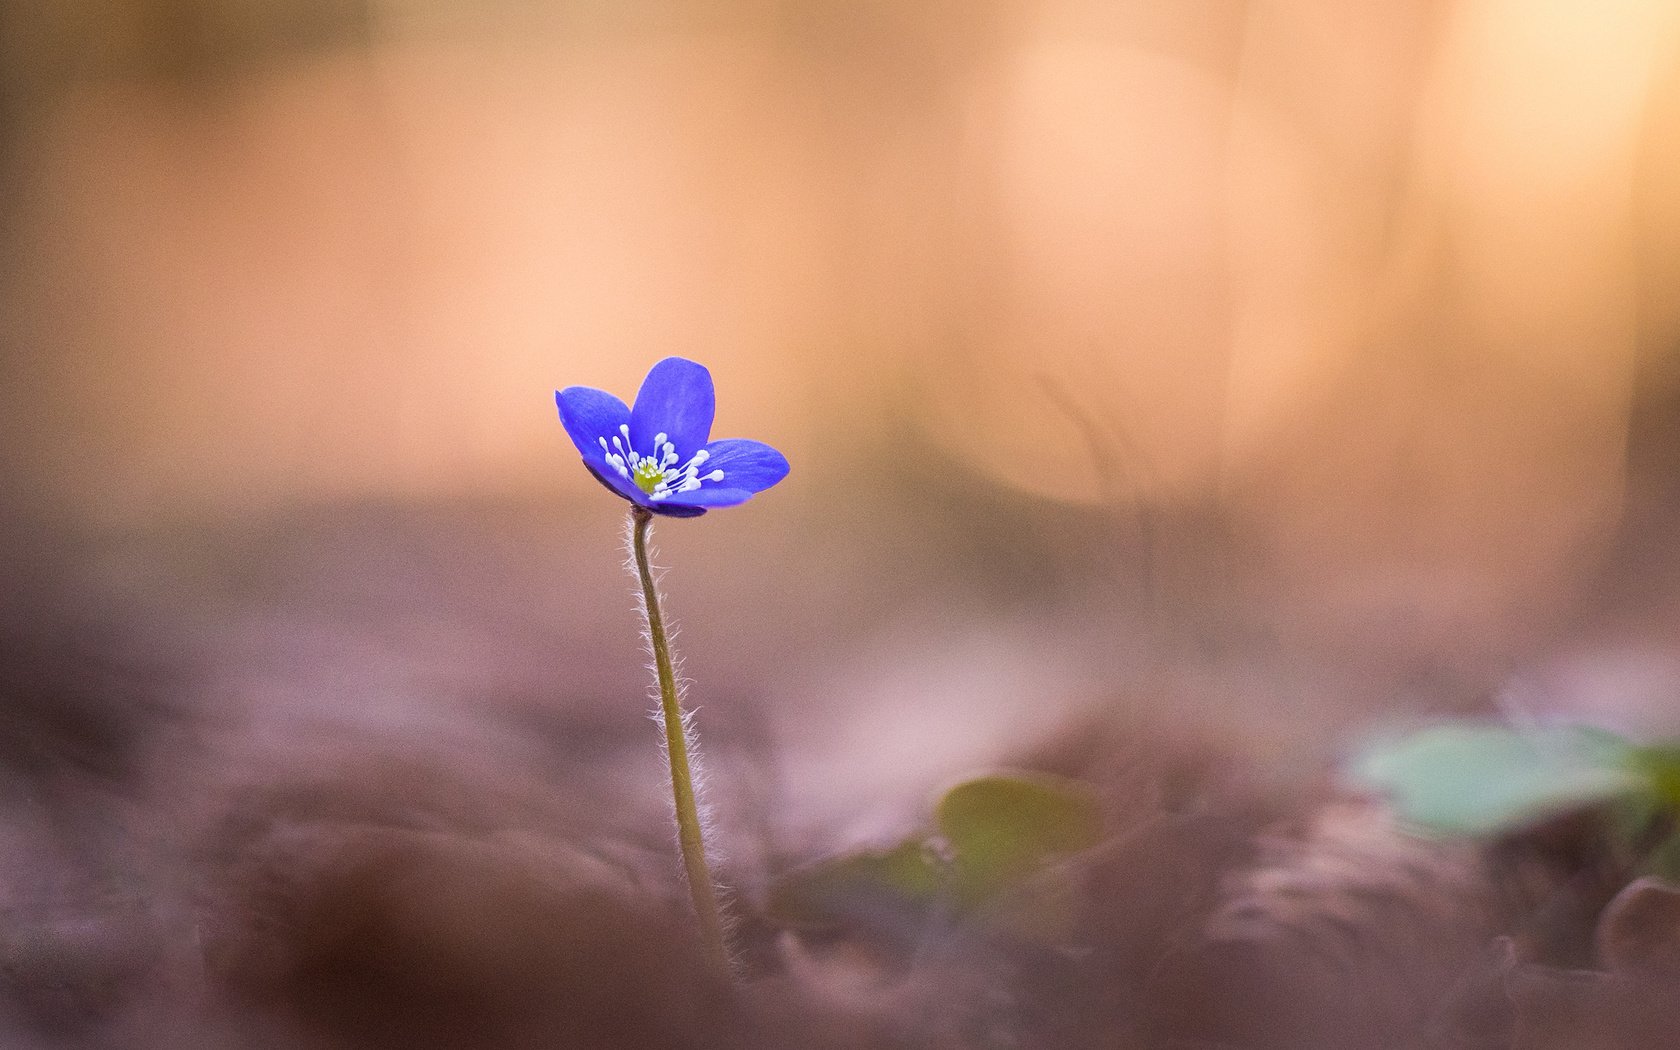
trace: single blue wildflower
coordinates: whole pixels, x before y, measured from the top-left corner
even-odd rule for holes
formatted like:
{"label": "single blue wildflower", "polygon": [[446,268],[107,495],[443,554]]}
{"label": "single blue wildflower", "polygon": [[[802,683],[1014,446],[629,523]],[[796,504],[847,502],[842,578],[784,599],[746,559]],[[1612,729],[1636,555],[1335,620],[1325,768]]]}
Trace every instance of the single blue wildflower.
{"label": "single blue wildflower", "polygon": [[555,392],[560,419],[588,469],[602,484],[637,506],[655,513],[679,517],[699,516],[709,509],[737,505],[784,479],[790,468],[784,455],[765,443],[743,439],[708,440],[716,411],[712,376],[704,366],[676,356],[658,361],[647,374],[631,409],[615,396],[599,389],[575,386]]}

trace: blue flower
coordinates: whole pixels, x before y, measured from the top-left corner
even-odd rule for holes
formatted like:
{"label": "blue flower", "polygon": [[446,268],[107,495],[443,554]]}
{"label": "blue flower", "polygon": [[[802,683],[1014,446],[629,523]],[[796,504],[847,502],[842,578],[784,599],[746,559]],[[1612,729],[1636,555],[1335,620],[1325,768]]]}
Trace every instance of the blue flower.
{"label": "blue flower", "polygon": [[697,516],[709,509],[737,505],[782,480],[790,469],[785,456],[765,443],[741,439],[708,440],[715,412],[715,394],[709,370],[694,362],[672,356],[655,364],[643,382],[632,409],[611,393],[577,385],[555,392],[560,419],[591,473],[607,487],[638,506],[667,516]]}

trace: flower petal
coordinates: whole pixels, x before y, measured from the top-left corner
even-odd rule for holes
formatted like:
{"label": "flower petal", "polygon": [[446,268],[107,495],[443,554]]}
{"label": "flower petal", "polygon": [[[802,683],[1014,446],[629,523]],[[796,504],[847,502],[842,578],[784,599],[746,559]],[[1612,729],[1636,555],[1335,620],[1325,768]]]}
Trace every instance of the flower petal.
{"label": "flower petal", "polygon": [[663,432],[684,461],[705,444],[709,436],[715,413],[715,394],[711,375],[704,366],[682,358],[669,357],[655,364],[642,384],[629,418],[631,440],[638,453],[658,455],[653,447],[655,436]]}
{"label": "flower petal", "polygon": [[611,439],[619,433],[619,427],[629,421],[630,409],[617,397],[604,391],[588,387],[574,386],[556,392],[555,396],[561,422],[586,462],[599,467],[604,465],[604,454],[599,444],[600,437]]}
{"label": "flower petal", "polygon": [[706,446],[709,456],[703,470],[722,469],[725,475],[721,482],[708,483],[693,491],[675,494],[654,505],[663,508],[678,506],[701,508],[716,508],[738,505],[782,480],[789,471],[788,461],[778,450],[761,442],[743,439],[722,439]]}
{"label": "flower petal", "polygon": [[677,494],[658,502],[655,507],[663,509],[680,508],[703,509],[733,506],[743,503],[756,494],[752,491],[745,489],[714,487],[707,487],[695,491]]}
{"label": "flower petal", "polygon": [[614,493],[634,503],[646,506],[650,505],[646,500],[645,495],[632,480],[622,477],[597,454],[594,461],[585,457],[585,466],[600,483]]}
{"label": "flower petal", "polygon": [[722,470],[725,476],[717,485],[722,489],[740,489],[755,493],[773,486],[787,476],[790,468],[786,457],[772,446],[758,441],[743,439],[721,439],[705,446],[709,456],[702,471]]}
{"label": "flower petal", "polygon": [[653,513],[671,517],[682,518],[697,517],[706,513],[707,508],[682,504],[671,504],[666,501],[648,504]]}
{"label": "flower petal", "polygon": [[600,483],[616,494],[634,503],[648,505],[644,493],[631,479],[621,476],[606,459],[606,454],[599,441],[603,437],[612,440],[620,435],[619,427],[628,421],[629,409],[615,396],[597,389],[585,387],[570,387],[556,393],[556,401],[562,422],[582,457],[585,466]]}

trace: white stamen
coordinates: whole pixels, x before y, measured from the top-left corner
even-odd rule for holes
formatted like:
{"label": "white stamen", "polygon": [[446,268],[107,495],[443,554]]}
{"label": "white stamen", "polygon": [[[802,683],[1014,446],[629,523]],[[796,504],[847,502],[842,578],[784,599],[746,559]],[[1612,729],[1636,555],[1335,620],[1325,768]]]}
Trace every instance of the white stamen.
{"label": "white stamen", "polygon": [[596,440],[603,450],[605,462],[623,478],[644,480],[655,479],[653,491],[646,494],[649,501],[663,501],[678,493],[692,492],[701,488],[704,483],[723,481],[725,476],[724,470],[716,469],[702,475],[699,468],[710,459],[710,453],[704,449],[697,450],[686,462],[679,464],[681,457],[668,434],[661,432],[655,436],[651,456],[640,453],[632,446],[628,424],[621,424],[615,436],[602,436]]}

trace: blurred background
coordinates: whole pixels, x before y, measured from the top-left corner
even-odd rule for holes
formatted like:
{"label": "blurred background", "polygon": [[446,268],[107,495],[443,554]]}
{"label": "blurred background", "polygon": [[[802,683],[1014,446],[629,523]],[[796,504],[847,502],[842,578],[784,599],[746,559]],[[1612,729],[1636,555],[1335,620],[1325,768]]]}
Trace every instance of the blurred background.
{"label": "blurred background", "polygon": [[[85,569],[89,549],[129,552],[100,575],[189,621],[264,573],[330,579],[368,624],[417,614],[405,587],[497,595],[603,691],[637,682],[616,551],[619,510],[576,465],[549,398],[574,382],[631,394],[651,361],[674,352],[709,364],[721,390],[717,432],[771,440],[796,464],[788,483],[745,509],[663,529],[695,669],[831,713],[876,702],[920,749],[925,721],[950,729],[951,696],[1012,720],[1127,693],[1241,725],[1264,748],[1314,738],[1298,721],[1509,698],[1592,704],[1615,692],[1672,698],[1679,582],[1669,550],[1680,481],[1680,9],[1660,1],[1317,2],[638,3],[406,0],[84,0],[5,6],[0,27],[0,317],[4,503],[35,540],[12,544],[34,566],[42,542]],[[192,570],[214,545],[237,547],[229,585],[210,589]],[[318,592],[272,594],[250,585],[242,598],[272,607],[330,603]],[[494,663],[479,642],[435,659]],[[424,613],[448,624],[452,607],[436,594]]]}
{"label": "blurred background", "polygon": [[1653,731],[1677,731],[1680,431],[1680,7],[1659,0],[1398,2],[594,2],[590,0],[70,0],[0,7],[0,465],[19,594],[151,631],[135,650],[210,658],[241,682],[206,703],[413,719],[379,667],[423,668],[408,700],[454,689],[565,707],[642,690],[618,548],[621,510],[584,474],[554,418],[551,390],[583,382],[630,396],[648,364],[674,352],[711,365],[719,387],[718,433],[769,439],[794,460],[789,482],[741,510],[661,527],[706,720],[756,708],[793,755],[785,789],[834,820],[1003,751],[1078,714],[1137,711],[1234,728],[1257,754],[1316,758],[1342,747],[1341,729],[1420,709],[1576,708]]}
{"label": "blurred background", "polygon": [[1645,733],[1680,733],[1680,178],[1680,8],[1666,0],[1017,0],[629,0],[63,0],[0,5],[0,501],[5,510],[9,633],[34,640],[43,667],[86,669],[88,650],[172,684],[114,705],[129,720],[89,744],[83,714],[19,722],[17,752],[114,748],[181,713],[225,764],[274,760],[307,724],[437,745],[463,724],[480,755],[490,715],[522,747],[534,725],[558,735],[543,769],[577,762],[602,736],[647,744],[646,766],[599,768],[659,803],[616,503],[581,470],[552,409],[555,387],[597,385],[629,398],[652,361],[674,353],[707,363],[718,381],[718,435],[759,437],[787,451],[793,475],[746,507],[657,528],[724,810],[743,792],[771,800],[778,835],[868,838],[957,772],[999,762],[1085,718],[1204,726],[1264,762],[1312,769],[1371,725],[1427,711],[1572,712]]}

